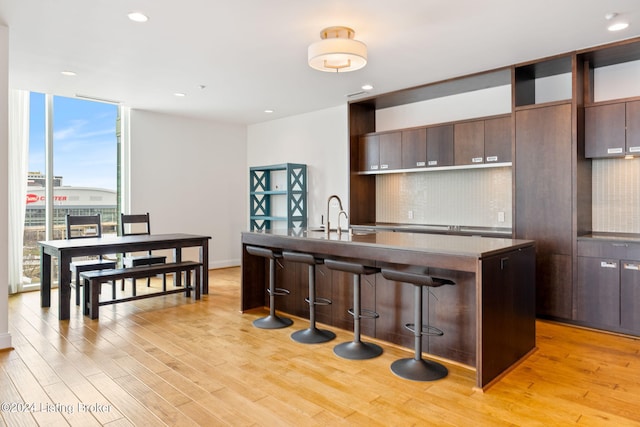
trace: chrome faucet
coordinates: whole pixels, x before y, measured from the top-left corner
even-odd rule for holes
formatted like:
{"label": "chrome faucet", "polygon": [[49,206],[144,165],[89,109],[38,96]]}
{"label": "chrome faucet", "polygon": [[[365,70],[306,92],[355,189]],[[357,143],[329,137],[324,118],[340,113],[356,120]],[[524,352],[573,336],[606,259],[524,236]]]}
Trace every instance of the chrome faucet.
{"label": "chrome faucet", "polygon": [[337,231],[338,235],[341,235],[342,231],[340,220],[341,219],[341,215],[344,214],[345,220],[347,223],[347,230],[348,228],[348,216],[345,210],[340,210],[338,216],[338,220]]}
{"label": "chrome faucet", "polygon": [[[329,235],[331,230],[330,223],[330,212],[331,200],[335,198],[338,202],[340,211],[344,213],[344,211],[341,200],[338,195],[330,195],[327,202],[326,224],[326,234]],[[340,214],[338,216],[338,230],[340,223],[339,219]],[[345,214],[346,216],[346,211]]]}

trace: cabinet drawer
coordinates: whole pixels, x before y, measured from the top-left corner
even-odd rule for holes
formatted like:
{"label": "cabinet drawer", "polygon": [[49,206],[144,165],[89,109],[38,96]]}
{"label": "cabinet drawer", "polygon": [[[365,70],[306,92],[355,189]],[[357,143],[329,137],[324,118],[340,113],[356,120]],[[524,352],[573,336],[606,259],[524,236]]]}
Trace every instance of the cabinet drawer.
{"label": "cabinet drawer", "polygon": [[640,260],[640,243],[636,243],[617,241],[587,240],[579,240],[577,243],[577,256],[610,258],[617,259]]}

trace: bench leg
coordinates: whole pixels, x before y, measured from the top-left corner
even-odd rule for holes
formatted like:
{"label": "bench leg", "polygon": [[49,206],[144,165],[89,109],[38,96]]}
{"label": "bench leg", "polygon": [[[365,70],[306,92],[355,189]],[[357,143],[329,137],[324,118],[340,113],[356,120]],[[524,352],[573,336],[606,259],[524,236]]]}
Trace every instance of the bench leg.
{"label": "bench leg", "polygon": [[195,273],[195,299],[200,301],[201,297],[201,269],[198,267],[194,269]]}
{"label": "bench leg", "polygon": [[90,281],[88,288],[89,288],[90,301],[89,302],[89,317],[92,319],[98,319],[99,297],[99,292],[101,284],[99,280],[94,279]]}
{"label": "bench leg", "polygon": [[[89,288],[89,280],[85,278],[83,281],[82,291],[83,293],[83,304],[82,308],[83,312],[83,315],[88,316],[89,314],[90,293]],[[80,289],[76,289],[77,292]]]}
{"label": "bench leg", "polygon": [[185,273],[185,280],[184,285],[185,287],[186,297],[191,297],[191,272],[190,270],[186,270]]}

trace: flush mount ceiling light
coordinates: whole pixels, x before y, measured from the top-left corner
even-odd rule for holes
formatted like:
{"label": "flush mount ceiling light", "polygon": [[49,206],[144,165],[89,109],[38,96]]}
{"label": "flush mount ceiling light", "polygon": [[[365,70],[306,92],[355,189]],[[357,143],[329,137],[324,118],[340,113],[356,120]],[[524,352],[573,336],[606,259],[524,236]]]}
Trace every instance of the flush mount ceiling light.
{"label": "flush mount ceiling light", "polygon": [[367,49],[365,44],[354,39],[355,33],[351,28],[340,26],[324,28],[320,33],[322,40],[311,44],[308,49],[308,62],[311,67],[317,70],[328,72],[345,72],[354,71],[363,68],[367,62]]}

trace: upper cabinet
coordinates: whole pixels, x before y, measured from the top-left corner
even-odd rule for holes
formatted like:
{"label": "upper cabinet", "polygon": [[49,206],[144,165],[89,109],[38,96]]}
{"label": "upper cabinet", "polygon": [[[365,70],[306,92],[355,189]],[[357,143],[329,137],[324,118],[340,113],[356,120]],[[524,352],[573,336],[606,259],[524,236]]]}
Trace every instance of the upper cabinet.
{"label": "upper cabinet", "polygon": [[455,135],[455,165],[466,165],[486,163],[500,163],[511,162],[511,147],[512,145],[511,116],[506,116],[497,118],[456,124],[454,133]]}
{"label": "upper cabinet", "polygon": [[620,102],[589,106],[585,108],[585,157],[590,158],[619,157],[627,155],[640,155],[640,100],[631,102]]}
{"label": "upper cabinet", "polygon": [[379,135],[379,160],[380,170],[393,170],[400,169],[402,165],[402,156],[401,152],[402,142],[402,132],[391,132],[389,133],[384,133]]}
{"label": "upper cabinet", "polygon": [[511,116],[499,117],[501,118],[488,119],[484,121],[484,146],[485,162],[490,163],[494,162],[503,163],[512,161],[512,123]]}
{"label": "upper cabinet", "polygon": [[423,128],[424,129],[414,129],[403,131],[402,130],[401,141],[402,160],[401,165],[403,169],[407,169],[425,167],[427,159],[427,130]]}
{"label": "upper cabinet", "polygon": [[426,129],[427,141],[427,167],[435,167],[450,166],[454,164],[454,125],[443,125],[441,126],[430,127]]}
{"label": "upper cabinet", "polygon": [[359,171],[365,173],[381,173],[414,169],[424,170],[437,167],[462,166],[495,163],[503,164],[511,162],[512,133],[511,115],[482,119],[394,131],[371,133],[359,137]]}
{"label": "upper cabinet", "polygon": [[455,165],[468,165],[482,163],[484,162],[484,121],[474,121],[455,124],[454,131]]}
{"label": "upper cabinet", "polygon": [[380,160],[379,155],[380,151],[379,144],[379,135],[364,135],[359,138],[359,171],[375,171],[379,170]]}

